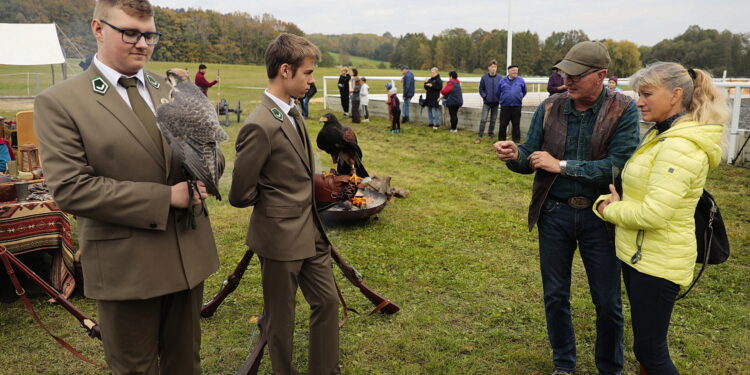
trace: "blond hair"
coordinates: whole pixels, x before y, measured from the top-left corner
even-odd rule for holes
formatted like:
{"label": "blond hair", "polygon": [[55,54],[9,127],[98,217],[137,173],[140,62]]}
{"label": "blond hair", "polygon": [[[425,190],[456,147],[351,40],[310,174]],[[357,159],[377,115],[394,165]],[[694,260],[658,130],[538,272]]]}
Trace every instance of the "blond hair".
{"label": "blond hair", "polygon": [[145,18],[154,17],[154,9],[148,0],[97,0],[93,15],[94,19],[106,19],[109,15],[110,9],[116,8],[120,8],[127,14],[134,17]]}
{"label": "blond hair", "polygon": [[268,45],[264,57],[268,79],[274,79],[278,74],[279,68],[285,63],[290,65],[292,69],[292,77],[294,77],[298,68],[303,62],[306,57],[310,57],[316,62],[320,60],[321,54],[319,49],[313,43],[302,37],[292,34],[282,33]]}
{"label": "blond hair", "polygon": [[717,88],[713,83],[710,73],[700,69],[694,69],[688,70],[680,64],[671,62],[657,62],[647,66],[635,73],[631,80],[631,86],[637,92],[643,87],[657,87],[662,86],[671,91],[680,87],[683,91],[682,105],[688,112],[676,121],[695,121],[701,124],[714,124],[725,125],[729,118],[729,109],[726,95],[724,91]]}

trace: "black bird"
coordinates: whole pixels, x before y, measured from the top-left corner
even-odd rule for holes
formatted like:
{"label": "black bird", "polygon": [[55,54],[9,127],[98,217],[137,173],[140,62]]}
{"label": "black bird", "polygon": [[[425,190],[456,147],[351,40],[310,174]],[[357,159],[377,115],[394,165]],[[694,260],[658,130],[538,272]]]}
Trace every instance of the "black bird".
{"label": "black bird", "polygon": [[337,171],[340,174],[351,175],[353,179],[368,177],[369,175],[362,163],[362,151],[358,145],[356,135],[352,129],[339,123],[336,117],[332,113],[327,113],[318,120],[324,124],[318,135],[316,141],[318,148],[331,155],[333,163],[332,169]]}

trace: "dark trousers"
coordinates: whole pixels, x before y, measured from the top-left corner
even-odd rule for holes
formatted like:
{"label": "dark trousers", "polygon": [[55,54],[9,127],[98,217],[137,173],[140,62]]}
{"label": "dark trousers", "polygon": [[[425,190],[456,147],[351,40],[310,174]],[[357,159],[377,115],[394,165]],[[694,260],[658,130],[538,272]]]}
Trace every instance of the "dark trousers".
{"label": "dark trousers", "polygon": [[331,266],[332,266],[328,243],[317,232],[316,239],[316,255],[310,258],[294,261],[278,261],[260,257],[265,315],[267,322],[268,343],[273,372],[277,375],[289,375],[298,373],[292,363],[296,296],[298,285],[310,306],[309,365],[308,371],[309,375],[323,375],[338,374],[339,337],[338,316],[339,302]]}
{"label": "dark trousers", "polygon": [[499,140],[506,140],[507,132],[507,127],[510,121],[512,125],[512,140],[516,143],[520,143],[520,123],[522,106],[501,106],[500,111]]}
{"label": "dark trousers", "polygon": [[460,106],[450,106],[448,107],[450,118],[451,130],[453,130],[457,129],[458,119],[458,111],[460,108]]}
{"label": "dark trousers", "polygon": [[348,113],[349,111],[349,99],[350,99],[348,91],[340,91],[340,97],[342,109],[344,113]]}
{"label": "dark trousers", "polygon": [[392,117],[391,130],[400,130],[401,118],[401,112],[400,108],[396,107],[397,108],[392,108],[391,111]]}
{"label": "dark trousers", "polygon": [[361,105],[361,111],[363,115],[364,119],[369,119],[369,114],[368,105]]}
{"label": "dark trousers", "polygon": [[144,300],[109,301],[97,300],[98,314],[106,360],[113,374],[133,374],[154,375],[189,374],[196,375],[201,374],[200,359],[200,346],[201,340],[199,314],[203,299],[203,282],[192,289]]}
{"label": "dark trousers", "polygon": [[592,212],[591,208],[575,209],[566,204],[547,199],[544,203],[538,224],[540,259],[548,337],[553,351],[553,361],[556,368],[574,372],[576,365],[576,344],[571,316],[570,299],[571,271],[575,251],[578,247],[587,276],[591,297],[596,309],[596,328],[595,363],[601,375],[620,374],[623,366],[623,331],[624,321],[621,309],[620,269],[621,263],[616,256],[614,245],[603,221]]}
{"label": "dark trousers", "polygon": [[668,280],[639,272],[628,264],[623,262],[622,268],[623,278],[631,308],[631,316],[634,339],[633,349],[636,357],[650,375],[675,375],[679,374],[670,357],[667,340],[668,330],[673,309],[680,286]]}
{"label": "dark trousers", "polygon": [[360,109],[360,101],[358,100],[352,100],[351,118],[353,123],[359,123],[361,122]]}

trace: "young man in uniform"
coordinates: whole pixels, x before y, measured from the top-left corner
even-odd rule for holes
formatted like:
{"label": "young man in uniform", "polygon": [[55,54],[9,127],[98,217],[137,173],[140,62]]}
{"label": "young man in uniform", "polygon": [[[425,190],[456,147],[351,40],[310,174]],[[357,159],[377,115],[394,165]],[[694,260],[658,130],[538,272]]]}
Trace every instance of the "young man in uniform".
{"label": "young man in uniform", "polygon": [[203,281],[218,268],[218,259],[210,222],[205,215],[196,216],[196,229],[185,229],[174,209],[187,208],[190,198],[196,206],[207,196],[203,183],[191,198],[181,168],[156,124],[155,107],[167,100],[170,88],[164,79],[143,70],[160,38],[154,19],[154,10],[147,0],[98,0],[90,26],[97,41],[97,54],[88,70],[47,90],[38,96],[35,103],[36,131],[40,141],[46,181],[61,210],[77,216],[85,295],[96,300],[106,360],[113,374],[200,374],[200,332],[199,315],[203,294]]}
{"label": "young man in uniform", "polygon": [[318,48],[304,38],[290,34],[282,34],[270,43],[265,53],[265,61],[269,83],[259,106],[251,113],[237,137],[233,180],[229,195],[230,203],[236,207],[253,207],[246,243],[260,257],[269,349],[274,374],[297,374],[292,362],[295,302],[298,285],[310,306],[309,373],[316,375],[337,374],[339,345],[338,330],[338,299],[331,266],[330,244],[325,234],[313,200],[314,195],[313,174],[315,166],[311,141],[304,121],[292,99],[303,97],[309,86],[314,83],[313,72],[320,55]]}

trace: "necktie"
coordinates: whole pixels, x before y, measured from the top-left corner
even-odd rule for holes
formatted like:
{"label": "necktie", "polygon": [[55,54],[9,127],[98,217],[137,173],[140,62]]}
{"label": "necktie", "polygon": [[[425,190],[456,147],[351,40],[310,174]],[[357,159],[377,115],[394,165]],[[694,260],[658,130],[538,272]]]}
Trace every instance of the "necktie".
{"label": "necktie", "polygon": [[162,138],[157,125],[155,115],[138,91],[137,86],[137,78],[134,77],[130,78],[121,77],[118,81],[119,84],[126,88],[128,96],[132,109],[141,122],[145,129],[149,134],[162,156],[164,151],[163,149]]}
{"label": "necktie", "polygon": [[300,138],[304,147],[307,148],[306,138],[305,138],[303,129],[302,128],[304,125],[304,120],[299,112],[296,107],[292,107],[288,113],[288,114],[294,118],[296,126],[297,131]]}

